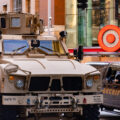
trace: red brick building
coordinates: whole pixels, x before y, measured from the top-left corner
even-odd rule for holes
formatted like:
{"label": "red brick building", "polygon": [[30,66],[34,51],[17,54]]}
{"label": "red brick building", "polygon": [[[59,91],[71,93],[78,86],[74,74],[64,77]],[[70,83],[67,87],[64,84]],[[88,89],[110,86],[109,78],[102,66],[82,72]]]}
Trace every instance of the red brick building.
{"label": "red brick building", "polygon": [[[51,11],[52,21],[52,25],[65,25],[65,0],[51,0]],[[47,25],[48,23],[48,0],[39,0],[39,12],[40,18],[44,20],[44,24]]]}

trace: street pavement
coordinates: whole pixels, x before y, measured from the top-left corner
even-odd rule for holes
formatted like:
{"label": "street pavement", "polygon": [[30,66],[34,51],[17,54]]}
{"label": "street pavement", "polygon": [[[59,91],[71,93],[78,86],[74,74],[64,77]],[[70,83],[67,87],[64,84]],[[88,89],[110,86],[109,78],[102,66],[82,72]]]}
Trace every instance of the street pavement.
{"label": "street pavement", "polygon": [[101,113],[101,117],[100,120],[120,120],[120,115],[115,114],[107,112],[102,111]]}
{"label": "street pavement", "polygon": [[[120,116],[118,115],[113,114],[109,113],[102,112],[100,119],[101,120],[120,120]],[[61,119],[52,117],[48,117],[46,118],[42,118],[39,120],[69,120],[67,119]],[[26,119],[29,120],[35,120],[33,119]]]}
{"label": "street pavement", "polygon": [[[101,111],[100,110],[101,115],[100,116],[100,120],[120,120],[120,115],[115,114],[107,112]],[[67,118],[62,119],[54,117],[49,117],[51,116],[42,118],[38,119],[40,120],[71,120],[69,119],[65,119]],[[26,120],[36,120],[33,118],[29,118]]]}
{"label": "street pavement", "polygon": [[120,120],[120,117],[114,117],[116,116],[112,117],[108,117],[100,118],[100,120]]}

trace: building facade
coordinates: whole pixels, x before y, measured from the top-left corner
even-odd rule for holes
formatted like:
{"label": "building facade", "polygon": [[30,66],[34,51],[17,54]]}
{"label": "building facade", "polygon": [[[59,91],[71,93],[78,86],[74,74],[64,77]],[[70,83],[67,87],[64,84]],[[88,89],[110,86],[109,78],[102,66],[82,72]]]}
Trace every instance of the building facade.
{"label": "building facade", "polygon": [[28,13],[35,14],[39,12],[39,0],[0,0],[0,11],[1,13],[6,12],[17,12]]}
{"label": "building facade", "polygon": [[[0,0],[0,12],[20,12],[24,13],[39,14],[40,18],[44,20],[44,24],[47,25],[48,23],[48,0]],[[65,0],[51,0],[51,15],[52,25],[65,25]]]}
{"label": "building facade", "polygon": [[[89,35],[87,38],[88,33],[92,35],[92,42],[94,45],[98,45],[97,41],[97,37],[99,32],[102,27],[109,24],[113,24],[119,26],[120,26],[120,0],[87,0],[89,1],[93,2],[92,3],[91,7],[86,9],[86,13],[83,11],[81,15],[79,16],[83,15],[82,22],[84,22],[85,23],[81,26],[84,33],[84,35],[82,32],[84,39],[84,46],[87,46],[87,44],[86,44],[89,40]],[[67,42],[68,46],[68,47],[73,48],[77,46],[78,44],[77,39],[77,28],[80,22],[77,17],[78,13],[77,6],[77,0],[51,0],[51,25],[50,23],[52,29],[53,28],[57,35],[59,32],[60,31],[65,30],[65,29],[69,31],[68,40]],[[35,14],[39,14],[41,20],[42,18],[47,29],[48,23],[48,1],[50,0],[0,0],[0,12],[19,12]],[[89,16],[88,18],[88,11],[89,13],[92,12],[91,17]],[[93,26],[92,27],[88,29],[88,26]],[[89,30],[91,30],[91,32],[89,33]],[[88,25],[88,21],[90,24]]]}
{"label": "building facade", "polygon": [[11,0],[0,0],[0,10],[1,14],[3,12],[11,12],[12,11],[11,7],[12,8],[11,4]]}
{"label": "building facade", "polygon": [[99,32],[101,28],[107,25],[115,25],[120,26],[119,23],[119,14],[120,0],[93,0],[92,17],[92,38],[93,44],[96,44],[94,45],[98,44],[97,41],[97,37]]}
{"label": "building facade", "polygon": [[[62,0],[51,0],[51,10],[52,24],[57,25],[65,25],[65,0],[60,1]],[[40,18],[44,19],[45,23],[46,26],[48,22],[48,0],[39,0],[39,12]]]}

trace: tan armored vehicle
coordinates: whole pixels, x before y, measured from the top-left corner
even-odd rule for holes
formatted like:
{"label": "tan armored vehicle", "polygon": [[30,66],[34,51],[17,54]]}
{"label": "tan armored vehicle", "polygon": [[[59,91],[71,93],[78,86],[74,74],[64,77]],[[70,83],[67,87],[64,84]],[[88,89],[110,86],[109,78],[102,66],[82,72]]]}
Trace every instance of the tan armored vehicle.
{"label": "tan armored vehicle", "polygon": [[23,120],[27,117],[32,117],[38,120],[45,116],[55,116],[59,119],[65,118],[72,119],[74,118],[78,120],[99,120],[99,110],[98,106],[103,102],[103,98],[101,92],[102,84],[100,72],[93,67],[89,65],[81,64],[77,61],[69,59],[69,54],[65,43],[63,39],[64,35],[65,34],[61,34],[61,36],[59,40],[55,37],[40,36],[34,35],[2,35],[0,42],[0,99],[1,97],[0,105],[0,120],[15,120],[20,117]]}

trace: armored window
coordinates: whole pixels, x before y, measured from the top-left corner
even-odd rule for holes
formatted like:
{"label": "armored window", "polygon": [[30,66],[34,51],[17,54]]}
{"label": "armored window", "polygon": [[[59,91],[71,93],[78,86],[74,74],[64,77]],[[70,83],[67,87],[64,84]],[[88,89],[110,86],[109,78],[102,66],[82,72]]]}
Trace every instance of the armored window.
{"label": "armored window", "polygon": [[57,54],[55,53],[61,54],[65,54],[64,49],[62,47],[61,43],[58,41],[53,41],[49,40],[43,41],[41,39],[39,48],[49,54]]}
{"label": "armored window", "polygon": [[1,28],[6,28],[6,19],[5,18],[1,18]]}
{"label": "armored window", "polygon": [[19,17],[12,17],[11,20],[11,27],[16,28],[17,28],[21,26],[21,22]]}
{"label": "armored window", "polygon": [[[20,50],[18,50],[16,54],[23,54],[29,48],[29,45],[28,42],[26,40],[3,40],[3,49],[5,54],[10,54],[12,53],[19,48],[21,48]],[[23,48],[22,48],[23,47]]]}

